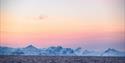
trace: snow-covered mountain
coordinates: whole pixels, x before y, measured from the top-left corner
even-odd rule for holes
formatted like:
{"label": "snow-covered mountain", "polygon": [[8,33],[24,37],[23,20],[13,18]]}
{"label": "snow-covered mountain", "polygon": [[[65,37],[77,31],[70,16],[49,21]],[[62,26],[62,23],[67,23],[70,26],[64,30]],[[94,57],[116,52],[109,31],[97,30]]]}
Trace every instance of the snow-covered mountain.
{"label": "snow-covered mountain", "polygon": [[15,49],[14,48],[6,47],[0,47],[0,55],[11,55],[13,51],[14,53]]}
{"label": "snow-covered mountain", "polygon": [[86,49],[79,48],[75,49],[70,48],[66,48],[59,46],[54,47],[56,46],[54,46],[46,48],[36,48],[35,46],[31,45],[28,46],[24,48],[14,48],[4,47],[0,47],[0,55],[35,55],[50,56],[125,56],[125,52],[117,51],[119,50],[109,48],[106,50],[101,52],[88,50]]}
{"label": "snow-covered mountain", "polygon": [[74,50],[70,48],[64,48],[60,46],[55,47],[53,46],[51,47],[50,47],[44,50],[45,51],[41,51],[41,53],[43,56],[42,52],[44,52],[45,55],[53,56],[57,55],[55,56],[65,56],[66,54],[66,56],[70,55],[74,55]]}
{"label": "snow-covered mountain", "polygon": [[105,56],[125,56],[125,52],[123,52],[113,49],[110,48],[106,50],[100,55]]}
{"label": "snow-covered mountain", "polygon": [[40,53],[40,49],[37,48],[32,45],[30,45],[26,47],[21,49],[22,52],[24,52],[24,55],[39,55]]}

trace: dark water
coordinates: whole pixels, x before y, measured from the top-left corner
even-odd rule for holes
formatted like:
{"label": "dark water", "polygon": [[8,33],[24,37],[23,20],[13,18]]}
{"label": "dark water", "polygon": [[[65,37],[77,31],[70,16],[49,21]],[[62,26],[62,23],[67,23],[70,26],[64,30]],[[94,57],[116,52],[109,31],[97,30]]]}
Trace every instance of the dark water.
{"label": "dark water", "polygon": [[125,63],[125,57],[97,57],[91,56],[93,57],[89,56],[0,56],[0,63]]}

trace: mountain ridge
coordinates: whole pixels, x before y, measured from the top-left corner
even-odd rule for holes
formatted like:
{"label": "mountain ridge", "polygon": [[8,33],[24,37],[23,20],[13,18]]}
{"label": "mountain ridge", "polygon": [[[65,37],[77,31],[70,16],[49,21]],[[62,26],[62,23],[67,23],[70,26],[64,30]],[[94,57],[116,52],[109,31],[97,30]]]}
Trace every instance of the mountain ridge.
{"label": "mountain ridge", "polygon": [[82,48],[73,49],[71,48],[67,48],[60,46],[53,46],[46,48],[38,48],[32,45],[29,45],[23,48],[13,48],[0,46],[0,55],[36,55],[51,56],[125,56],[125,52],[122,52],[118,50],[111,48],[109,48],[105,50],[100,52],[96,51],[93,51],[86,49],[83,50]]}

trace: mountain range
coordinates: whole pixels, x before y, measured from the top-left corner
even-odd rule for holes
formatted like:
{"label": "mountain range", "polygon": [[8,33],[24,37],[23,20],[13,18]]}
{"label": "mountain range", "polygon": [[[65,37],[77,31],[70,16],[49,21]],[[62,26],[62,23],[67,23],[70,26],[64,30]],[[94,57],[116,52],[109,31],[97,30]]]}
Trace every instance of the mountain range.
{"label": "mountain range", "polygon": [[92,51],[85,49],[80,48],[74,49],[70,48],[66,48],[59,46],[55,46],[57,47],[53,46],[46,48],[36,48],[35,46],[31,45],[28,46],[23,48],[17,48],[3,47],[1,45],[0,50],[0,55],[34,55],[49,56],[125,56],[125,52],[120,51],[115,49],[109,48],[108,49],[101,52],[96,51]]}

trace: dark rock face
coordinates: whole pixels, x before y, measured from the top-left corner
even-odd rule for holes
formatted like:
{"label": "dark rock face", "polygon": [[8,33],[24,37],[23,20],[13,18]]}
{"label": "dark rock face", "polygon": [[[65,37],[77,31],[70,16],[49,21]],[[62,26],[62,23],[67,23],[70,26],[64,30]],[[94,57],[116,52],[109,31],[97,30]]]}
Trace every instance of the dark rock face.
{"label": "dark rock face", "polygon": [[0,56],[0,63],[125,63],[125,57],[98,57],[94,56],[96,57],[92,56]]}

